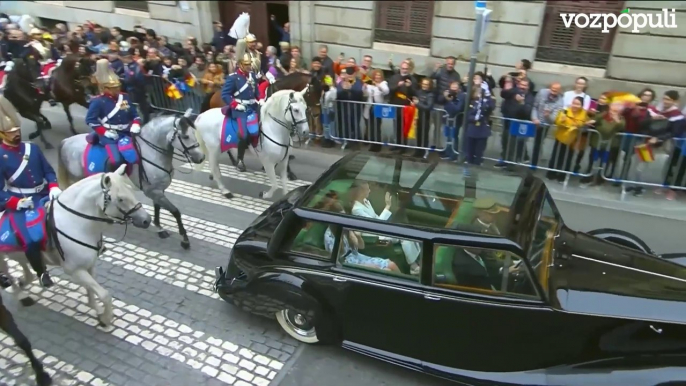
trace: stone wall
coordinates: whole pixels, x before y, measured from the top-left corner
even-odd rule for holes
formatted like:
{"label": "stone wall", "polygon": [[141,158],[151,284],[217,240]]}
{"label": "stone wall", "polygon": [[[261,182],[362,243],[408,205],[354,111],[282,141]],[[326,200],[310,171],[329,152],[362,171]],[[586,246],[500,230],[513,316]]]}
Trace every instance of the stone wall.
{"label": "stone wall", "polygon": [[663,8],[676,10],[676,23],[679,28],[669,29],[659,29],[645,28],[641,33],[632,33],[627,29],[619,29],[615,37],[610,60],[608,64],[607,73],[608,77],[654,83],[671,84],[681,86],[686,86],[686,52],[683,48],[686,44],[686,1],[626,1],[625,6],[630,9],[632,13],[637,12],[655,13],[660,12]]}

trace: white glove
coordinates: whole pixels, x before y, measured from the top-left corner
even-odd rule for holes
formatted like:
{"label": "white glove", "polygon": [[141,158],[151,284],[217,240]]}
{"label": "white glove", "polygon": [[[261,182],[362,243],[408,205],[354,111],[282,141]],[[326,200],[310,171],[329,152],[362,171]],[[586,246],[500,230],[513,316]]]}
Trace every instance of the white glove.
{"label": "white glove", "polygon": [[115,140],[116,140],[119,138],[119,134],[114,130],[109,130],[105,132],[105,137]]}
{"label": "white glove", "polygon": [[259,100],[258,103],[260,106],[263,106],[265,103],[266,102],[265,99],[261,99],[263,100]]}
{"label": "white glove", "polygon": [[14,63],[13,61],[8,61],[6,65],[4,71],[7,72],[11,71],[13,69]]}
{"label": "white glove", "polygon": [[274,84],[276,80],[274,76],[269,72],[268,71],[265,75],[270,84]]}
{"label": "white glove", "polygon": [[20,200],[17,205],[17,209],[31,209],[34,207],[33,202],[30,198],[24,198]]}
{"label": "white glove", "polygon": [[133,134],[139,134],[141,132],[141,128],[139,124],[133,124],[130,129],[130,132]]}
{"label": "white glove", "polygon": [[50,188],[49,195],[50,200],[57,199],[58,197],[62,192],[62,191],[59,187],[55,187],[51,189]]}
{"label": "white glove", "polygon": [[235,109],[235,110],[240,111],[246,111],[246,107],[244,105],[240,104],[238,104]]}

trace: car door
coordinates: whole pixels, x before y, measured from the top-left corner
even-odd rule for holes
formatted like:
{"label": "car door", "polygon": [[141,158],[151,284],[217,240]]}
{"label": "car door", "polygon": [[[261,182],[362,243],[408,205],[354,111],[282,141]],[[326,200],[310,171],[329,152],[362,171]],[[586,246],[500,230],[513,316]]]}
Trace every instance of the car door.
{"label": "car door", "polygon": [[[574,328],[562,324],[562,315],[541,301],[525,267],[516,265],[518,258],[504,251],[441,245],[435,245],[434,251],[432,282],[426,289],[425,310],[422,333],[424,337],[422,361],[425,370],[436,375],[465,380],[478,374],[492,382],[507,382],[527,384],[545,384],[545,374],[516,373],[522,371],[544,368],[569,358],[569,346],[560,344],[560,338],[566,336],[575,337]],[[461,260],[447,266],[440,264],[445,254],[451,254],[450,259]],[[507,275],[494,278],[493,271],[501,273],[506,271]],[[582,347],[586,342],[578,341],[571,344]],[[501,270],[493,264],[501,264]]]}
{"label": "car door", "polygon": [[[342,291],[341,303],[337,305],[343,333],[344,343],[349,348],[373,355],[378,355],[402,365],[419,368],[422,364],[416,359],[420,354],[417,349],[419,340],[417,334],[422,316],[424,303],[422,287],[419,282],[419,276],[383,271],[350,263],[344,256],[344,248],[340,248],[336,266],[333,270],[336,276],[331,279]],[[375,248],[375,257],[384,255],[379,248]],[[365,233],[366,238],[370,240],[372,235]],[[394,249],[392,245],[387,245],[389,250]],[[363,253],[365,248],[358,252]]]}

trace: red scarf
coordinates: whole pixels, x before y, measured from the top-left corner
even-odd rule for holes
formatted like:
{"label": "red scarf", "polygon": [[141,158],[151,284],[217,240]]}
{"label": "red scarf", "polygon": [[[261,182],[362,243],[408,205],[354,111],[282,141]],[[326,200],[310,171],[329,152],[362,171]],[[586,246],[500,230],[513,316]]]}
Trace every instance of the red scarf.
{"label": "red scarf", "polygon": [[648,108],[650,116],[653,117],[657,115],[661,115],[671,122],[682,120],[684,119],[684,115],[681,112],[678,107],[674,105],[674,106],[662,111],[657,110],[657,108],[653,106],[649,106]]}

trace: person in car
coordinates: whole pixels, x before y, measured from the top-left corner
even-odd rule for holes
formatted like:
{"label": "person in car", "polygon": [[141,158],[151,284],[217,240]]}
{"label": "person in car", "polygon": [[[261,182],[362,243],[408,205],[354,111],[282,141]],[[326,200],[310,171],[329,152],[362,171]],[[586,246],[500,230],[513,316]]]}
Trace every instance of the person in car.
{"label": "person in car", "polygon": [[[376,257],[372,257],[359,253],[359,249],[364,249],[364,241],[360,232],[349,230],[345,230],[342,234],[343,249],[342,253],[345,263],[363,266],[371,268],[396,272],[401,272],[396,264],[390,260]],[[318,209],[346,214],[345,210],[337,198],[337,194],[332,191],[325,195],[324,199],[317,205],[316,209]],[[331,228],[335,226],[329,226],[326,230],[324,236],[324,244],[327,252],[332,252],[335,244],[335,239],[336,229]]]}
{"label": "person in car", "polygon": [[501,235],[501,233],[495,222],[496,214],[500,213],[502,210],[493,198],[479,198],[474,201],[473,208],[477,210],[477,214],[472,224],[477,232],[494,235]]}
{"label": "person in car", "polygon": [[469,287],[490,290],[495,290],[492,284],[493,281],[489,274],[486,263],[481,256],[481,251],[477,249],[463,248],[457,248],[452,264],[453,273],[459,286]]}
{"label": "person in car", "polygon": [[[364,181],[356,181],[351,185],[350,195],[352,207],[352,214],[357,216],[376,219],[384,221],[388,220],[392,214],[390,210],[392,203],[392,198],[390,193],[386,192],[385,199],[385,208],[378,216],[368,199],[368,197],[371,191],[368,182]],[[394,239],[389,237],[379,236],[379,241],[394,243],[400,243],[407,262],[410,266],[412,275],[419,275],[420,271],[419,257],[421,248],[418,243],[407,240],[402,240]]]}

